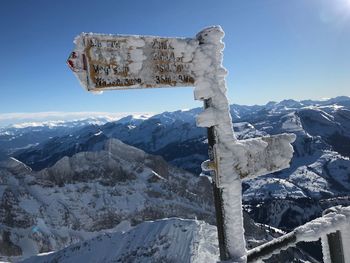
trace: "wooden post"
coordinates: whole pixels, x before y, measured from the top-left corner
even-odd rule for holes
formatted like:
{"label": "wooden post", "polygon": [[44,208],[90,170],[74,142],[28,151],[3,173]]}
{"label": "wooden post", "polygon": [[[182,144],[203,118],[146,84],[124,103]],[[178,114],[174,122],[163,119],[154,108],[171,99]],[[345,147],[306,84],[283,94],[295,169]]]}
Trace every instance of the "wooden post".
{"label": "wooden post", "polygon": [[327,235],[331,261],[333,263],[345,263],[343,248],[341,233],[339,230],[335,232]]}

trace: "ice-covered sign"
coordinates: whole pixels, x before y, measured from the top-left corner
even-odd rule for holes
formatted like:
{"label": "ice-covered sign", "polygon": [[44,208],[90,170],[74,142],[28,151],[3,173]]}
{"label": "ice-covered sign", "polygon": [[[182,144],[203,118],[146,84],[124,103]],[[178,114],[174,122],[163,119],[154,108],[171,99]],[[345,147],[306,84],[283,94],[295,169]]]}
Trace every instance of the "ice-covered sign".
{"label": "ice-covered sign", "polygon": [[147,36],[133,36],[109,35],[86,33],[81,33],[75,40],[76,47],[69,57],[67,62],[85,88],[90,91],[101,91],[111,89],[121,89],[144,88],[159,87],[194,86],[195,80],[192,61],[198,44],[198,40],[189,38],[170,38]]}
{"label": "ice-covered sign", "polygon": [[247,140],[237,140],[234,134],[228,99],[225,79],[227,72],[222,65],[224,44],[222,40],[225,34],[220,26],[213,26],[200,31],[195,38],[169,38],[145,36],[130,36],[91,34],[84,33],[75,38],[76,48],[69,58],[68,63],[83,85],[90,91],[101,91],[111,89],[122,89],[184,86],[194,86],[194,94],[195,100],[204,100],[205,110],[198,115],[196,121],[198,126],[208,128],[209,161],[204,163],[203,167],[212,170],[215,205],[217,209],[218,233],[221,259],[237,262],[247,262],[247,251],[245,245],[243,223],[241,178],[250,178],[287,168],[294,152],[291,144],[295,139],[295,135],[283,134]]}

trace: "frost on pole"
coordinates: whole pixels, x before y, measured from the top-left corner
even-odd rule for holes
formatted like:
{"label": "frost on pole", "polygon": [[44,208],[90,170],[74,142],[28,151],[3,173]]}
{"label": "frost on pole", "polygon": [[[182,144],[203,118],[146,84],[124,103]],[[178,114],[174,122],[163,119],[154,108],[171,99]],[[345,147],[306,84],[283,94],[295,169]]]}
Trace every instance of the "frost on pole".
{"label": "frost on pole", "polygon": [[78,78],[82,85],[89,91],[100,91],[112,89],[123,89],[184,86],[193,86],[195,80],[193,72],[193,62],[194,53],[198,45],[198,40],[187,38],[170,38],[147,36],[132,36],[110,35],[87,33],[83,33],[75,38],[74,42],[76,46],[67,61],[68,64]]}
{"label": "frost on pole", "polygon": [[242,205],[242,188],[241,179],[247,177],[254,177],[283,169],[288,167],[293,154],[293,148],[291,144],[295,139],[295,135],[285,134],[247,140],[237,140],[234,134],[227,93],[226,82],[225,78],[227,73],[226,69],[222,66],[224,44],[222,40],[225,34],[220,26],[203,29],[197,36],[200,43],[194,59],[196,79],[194,93],[196,99],[205,101],[206,109],[196,117],[197,126],[209,128],[213,127],[216,142],[212,150],[215,162],[214,184],[219,188],[222,199],[223,229],[224,255],[220,255],[222,260],[231,260],[235,262],[247,262],[247,253],[244,236]]}

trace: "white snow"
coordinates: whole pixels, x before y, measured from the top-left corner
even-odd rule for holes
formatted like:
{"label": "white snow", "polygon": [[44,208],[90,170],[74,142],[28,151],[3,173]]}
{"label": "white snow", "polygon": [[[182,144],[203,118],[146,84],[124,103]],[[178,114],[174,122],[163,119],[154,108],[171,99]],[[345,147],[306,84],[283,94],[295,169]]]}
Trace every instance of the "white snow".
{"label": "white snow", "polygon": [[344,228],[348,228],[350,224],[350,207],[344,207],[338,206],[331,208],[331,213],[328,213],[321,217],[311,221],[301,226],[296,228],[294,231],[297,238],[297,242],[302,241],[310,242],[312,241],[316,241],[322,236],[324,236],[330,233],[333,233]]}
{"label": "white snow", "polygon": [[[104,132],[100,131],[96,133],[95,132],[94,136],[98,136],[102,134]],[[70,134],[70,136],[71,136],[71,135]]]}
{"label": "white snow", "polygon": [[288,181],[283,179],[273,178],[258,178],[254,180],[254,183],[250,182],[249,187],[244,193],[244,200],[247,201],[267,200],[272,198],[277,199],[283,199],[288,197],[299,198],[305,198],[307,197],[303,191],[298,187],[292,183]]}
{"label": "white snow", "polygon": [[76,244],[55,253],[40,256],[36,256],[24,261],[26,263],[54,262],[58,260],[61,263],[90,262],[133,262],[137,263],[156,262],[174,262],[193,263],[214,262],[218,262],[218,250],[216,228],[201,221],[174,218],[148,222],[145,222],[124,233],[115,233],[105,234],[88,241]]}
{"label": "white snow", "polygon": [[[82,152],[70,157],[64,157],[53,166],[40,172],[32,172],[29,168],[19,161],[12,159],[0,162],[0,197],[6,191],[13,194],[18,202],[14,209],[15,215],[14,220],[28,222],[28,226],[22,228],[10,227],[12,242],[23,250],[26,256],[35,255],[41,251],[56,250],[73,243],[91,238],[104,232],[127,231],[131,228],[130,224],[140,221],[142,216],[149,218],[177,215],[181,217],[195,218],[195,214],[200,218],[212,219],[213,209],[210,196],[201,196],[198,187],[203,179],[183,171],[166,165],[165,161],[153,157],[138,149],[124,144],[117,140],[113,139],[105,144],[103,151],[96,152]],[[60,185],[53,182],[65,181]]]}
{"label": "white snow", "polygon": [[222,40],[224,33],[220,26],[216,26],[205,29],[196,35],[200,45],[196,52],[193,60],[196,79],[195,84],[194,95],[197,100],[211,99],[210,107],[206,109],[197,116],[197,125],[200,127],[208,127],[215,126],[216,136],[218,141],[214,148],[217,158],[217,169],[220,177],[215,179],[217,184],[222,190],[224,220],[226,239],[229,254],[232,260],[238,262],[246,262],[246,244],[244,238],[242,207],[241,184],[240,175],[237,173],[233,173],[234,169],[233,158],[233,145],[236,140],[234,135],[228,100],[226,94],[226,87],[225,78],[227,71],[223,68],[222,63],[223,55],[222,51],[224,47]]}
{"label": "white snow", "polygon": [[331,263],[329,247],[328,248],[327,234],[334,233],[339,230],[341,234],[345,259],[345,263],[349,263],[349,250],[350,240],[349,236],[350,212],[350,206],[347,207],[337,206],[329,209],[330,212],[301,226],[298,227],[291,232],[253,249],[249,251],[249,254],[254,254],[260,251],[265,247],[270,247],[279,244],[281,244],[258,258],[255,258],[255,262],[262,262],[262,260],[270,258],[274,254],[278,254],[282,250],[286,250],[287,248],[295,246],[299,242],[311,242],[316,241],[322,238],[322,246],[323,258],[325,263]]}
{"label": "white snow", "polygon": [[232,151],[234,154],[234,161],[236,173],[238,173],[242,178],[249,177],[256,177],[284,169],[289,167],[289,164],[294,152],[291,143],[295,140],[296,136],[293,134],[279,134],[281,135],[267,136],[263,137],[237,141],[232,147]]}
{"label": "white snow", "polygon": [[[211,263],[218,262],[219,258],[219,253],[216,227],[199,220],[192,220],[176,218],[167,218],[160,220],[144,222],[123,232],[109,232],[98,236],[92,239],[72,245],[59,251],[46,255],[38,255],[24,261],[27,263],[54,262],[58,260],[60,263],[77,262],[99,262],[103,263],[116,262],[136,262],[134,263],[163,262],[200,263]],[[277,229],[272,229],[267,226],[254,223],[250,218],[246,220],[247,232],[246,238],[250,248],[255,247],[284,233]]]}

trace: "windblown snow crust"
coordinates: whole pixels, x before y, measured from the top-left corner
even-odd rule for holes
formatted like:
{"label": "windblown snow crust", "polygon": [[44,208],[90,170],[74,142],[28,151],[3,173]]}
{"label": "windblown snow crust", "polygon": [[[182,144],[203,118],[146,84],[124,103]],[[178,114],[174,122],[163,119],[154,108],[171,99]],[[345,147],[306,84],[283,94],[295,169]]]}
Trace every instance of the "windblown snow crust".
{"label": "windblown snow crust", "polygon": [[[175,263],[179,262],[184,263],[214,263],[219,261],[219,252],[217,238],[217,231],[216,227],[199,220],[192,220],[175,218],[144,222],[130,229],[125,229],[125,231],[109,233],[104,234],[87,241],[72,245],[66,248],[48,255],[36,256],[24,261],[25,263],[44,262],[48,263],[59,262],[65,263],[86,262],[105,263],[114,262],[147,263],[170,262]],[[249,248],[255,247],[272,239],[281,235],[282,231],[259,224],[254,223],[247,215],[244,221],[246,232],[246,239]]]}
{"label": "windblown snow crust", "polygon": [[214,262],[218,261],[218,250],[216,228],[201,221],[178,219],[166,219],[158,221],[142,223],[129,231],[102,235],[91,240],[74,245],[58,252],[44,256],[37,256],[24,261],[23,263],[33,263],[56,262],[65,263],[88,262],[103,263],[122,262],[145,263],[172,262],[193,263]]}

